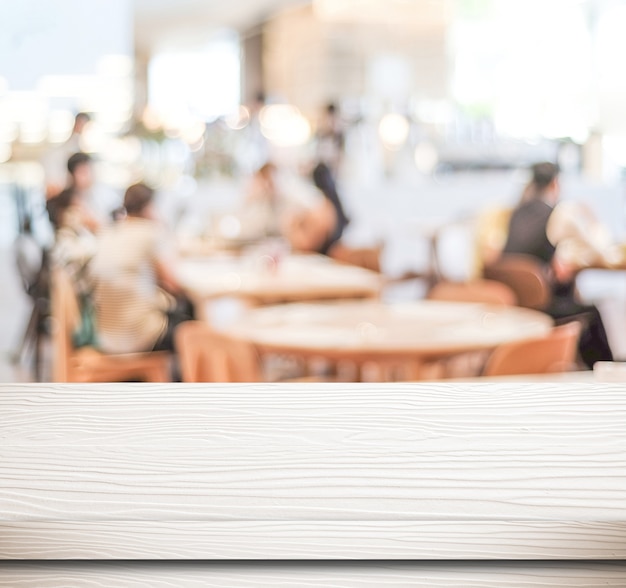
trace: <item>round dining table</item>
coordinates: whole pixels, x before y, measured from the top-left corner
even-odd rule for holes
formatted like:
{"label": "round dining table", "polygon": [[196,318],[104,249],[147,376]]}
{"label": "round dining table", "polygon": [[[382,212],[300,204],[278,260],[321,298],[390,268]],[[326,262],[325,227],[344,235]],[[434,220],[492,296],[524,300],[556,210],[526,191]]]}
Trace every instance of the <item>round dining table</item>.
{"label": "round dining table", "polygon": [[177,277],[190,298],[195,302],[202,302],[221,297],[230,296],[243,299],[253,305],[263,305],[288,302],[354,298],[378,298],[383,283],[380,275],[370,270],[337,262],[328,257],[312,254],[289,254],[278,257],[261,251],[243,255],[218,255],[181,259],[177,265]]}
{"label": "round dining table", "polygon": [[252,343],[260,353],[294,354],[300,357],[322,357],[331,361],[349,360],[359,366],[371,361],[382,364],[399,363],[411,366],[412,379],[420,379],[424,363],[474,351],[490,350],[502,344],[546,336],[553,326],[553,320],[543,313],[525,308],[454,302],[430,301],[426,300],[391,304],[370,300],[299,303],[250,309],[228,327],[228,335],[235,339]]}

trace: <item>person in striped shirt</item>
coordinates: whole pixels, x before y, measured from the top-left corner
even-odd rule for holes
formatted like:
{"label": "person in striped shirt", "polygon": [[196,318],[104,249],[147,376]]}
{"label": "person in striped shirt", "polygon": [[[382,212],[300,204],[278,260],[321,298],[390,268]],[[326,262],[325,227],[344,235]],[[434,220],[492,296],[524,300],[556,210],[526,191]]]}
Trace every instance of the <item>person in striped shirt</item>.
{"label": "person in striped shirt", "polygon": [[154,191],[143,183],[131,185],[126,191],[124,201],[125,216],[112,225],[101,230],[98,236],[97,250],[89,266],[90,273],[94,283],[94,297],[98,334],[98,346],[102,351],[110,353],[127,353],[157,350],[173,350],[173,332],[180,322],[193,318],[193,310],[183,294],[174,274],[166,252],[167,235],[154,214],[153,201]]}

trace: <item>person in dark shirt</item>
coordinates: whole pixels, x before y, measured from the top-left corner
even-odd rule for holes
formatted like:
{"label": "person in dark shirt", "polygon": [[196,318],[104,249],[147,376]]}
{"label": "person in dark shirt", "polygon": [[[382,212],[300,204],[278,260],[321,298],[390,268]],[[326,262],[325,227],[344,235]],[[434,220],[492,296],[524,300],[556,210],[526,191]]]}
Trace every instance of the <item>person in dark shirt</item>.
{"label": "person in dark shirt", "polygon": [[552,294],[550,302],[544,311],[560,322],[579,319],[583,325],[579,346],[580,357],[590,369],[596,361],[612,361],[613,357],[601,316],[595,305],[583,304],[576,298],[575,277],[575,270],[562,263],[555,254],[559,243],[550,239],[551,229],[551,222],[557,220],[553,214],[560,195],[560,188],[558,179],[559,169],[557,165],[545,161],[532,166],[532,179],[526,187],[519,204],[513,212],[510,220],[507,240],[502,254],[525,254],[533,257],[543,264],[550,279]]}

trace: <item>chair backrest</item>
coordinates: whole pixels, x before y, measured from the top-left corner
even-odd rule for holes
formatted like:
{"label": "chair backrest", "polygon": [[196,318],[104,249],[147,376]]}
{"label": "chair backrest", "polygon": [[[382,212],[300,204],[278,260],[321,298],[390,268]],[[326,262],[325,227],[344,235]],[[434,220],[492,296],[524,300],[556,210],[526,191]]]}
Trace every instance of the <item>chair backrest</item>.
{"label": "chair backrest", "polygon": [[215,331],[206,323],[199,321],[187,321],[178,326],[174,335],[176,348],[179,356],[182,376],[183,381],[188,383],[207,382],[258,382],[262,380],[258,354],[252,345],[232,339]]}
{"label": "chair backrest", "polygon": [[72,342],[72,333],[78,324],[80,319],[79,304],[70,277],[64,269],[57,267],[52,270],[51,291],[51,298],[52,318],[54,322],[53,337],[54,354],[53,365],[53,374],[55,382],[65,382],[70,381],[70,359],[74,350]]}
{"label": "chair backrest", "polygon": [[531,256],[518,254],[506,254],[483,268],[483,278],[501,282],[510,287],[516,295],[519,306],[536,309],[543,309],[548,305],[551,297],[551,290],[548,277],[544,268],[541,263]]}
{"label": "chair backrest", "polygon": [[488,360],[483,371],[483,376],[496,376],[530,374],[554,373],[572,370],[575,365],[577,350],[577,344],[581,329],[580,323],[575,321],[554,328],[549,335],[543,338],[504,344],[495,349]]}
{"label": "chair backrest", "polygon": [[88,344],[76,349],[73,340],[73,335],[82,321],[78,297],[67,271],[56,266],[52,271],[51,290],[51,301],[53,325],[53,377],[55,382],[111,382],[128,381],[167,382],[171,381],[169,361],[170,354],[163,351],[122,354],[107,354]]}
{"label": "chair backrest", "polygon": [[514,306],[517,302],[517,298],[511,288],[501,282],[490,280],[473,280],[468,282],[439,282],[431,289],[427,296],[428,299],[435,300],[469,302]]}

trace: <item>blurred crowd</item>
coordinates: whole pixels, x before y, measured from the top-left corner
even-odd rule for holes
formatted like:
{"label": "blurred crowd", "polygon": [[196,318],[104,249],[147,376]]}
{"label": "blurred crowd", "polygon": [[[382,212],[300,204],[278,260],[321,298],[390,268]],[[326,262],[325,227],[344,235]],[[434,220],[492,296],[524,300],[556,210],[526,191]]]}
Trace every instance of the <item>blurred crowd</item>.
{"label": "blurred crowd", "polygon": [[[70,139],[45,155],[43,162],[46,175],[46,208],[54,233],[54,243],[49,258],[54,266],[61,268],[69,275],[81,305],[83,323],[94,313],[89,322],[97,326],[97,331],[82,334],[75,342],[81,345],[92,345],[107,353],[127,353],[174,349],[173,333],[178,324],[195,316],[194,309],[177,280],[175,268],[176,247],[173,237],[154,209],[154,189],[141,182],[127,187],[121,202],[102,203],[94,189],[94,158],[78,150],[80,134],[89,115],[79,113]],[[248,179],[239,210],[234,211],[239,220],[241,229],[237,236],[250,241],[281,237],[293,251],[327,254],[340,241],[348,220],[338,193],[333,170],[337,169],[342,145],[328,128],[322,128],[320,139],[320,157],[298,175],[267,160]]]}
{"label": "blurred crowd", "polygon": [[[70,139],[51,150],[42,158],[46,181],[46,208],[54,233],[54,244],[47,258],[54,267],[62,268],[70,277],[79,301],[82,323],[94,325],[92,331],[76,329],[75,344],[93,346],[106,353],[128,353],[174,349],[176,327],[197,314],[176,276],[176,243],[166,224],[159,219],[154,205],[155,191],[143,182],[130,185],[121,199],[102,198],[94,187],[94,157],[80,151],[80,136],[90,116],[79,112]],[[556,163],[542,162],[531,167],[531,177],[515,208],[497,216],[485,215],[488,231],[501,230],[501,242],[484,255],[483,265],[513,255],[528,256],[539,264],[550,286],[550,299],[543,309],[557,321],[579,320],[584,327],[579,346],[581,361],[590,368],[595,361],[613,359],[599,309],[578,299],[575,279],[580,269],[595,264],[611,265],[615,247],[607,230],[580,203],[560,201],[559,167]],[[267,158],[258,158],[258,165],[249,176],[237,209],[232,211],[238,222],[237,238],[248,242],[281,239],[293,252],[311,252],[327,255],[342,247],[342,237],[350,221],[341,200],[337,180],[344,156],[345,138],[335,104],[327,105],[315,135],[313,156],[296,170]]]}

